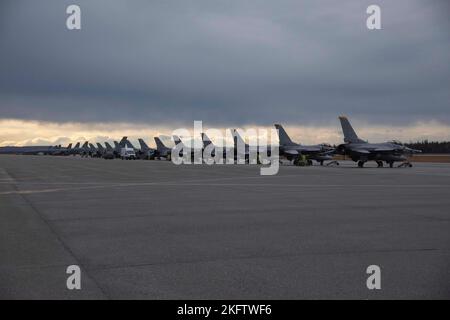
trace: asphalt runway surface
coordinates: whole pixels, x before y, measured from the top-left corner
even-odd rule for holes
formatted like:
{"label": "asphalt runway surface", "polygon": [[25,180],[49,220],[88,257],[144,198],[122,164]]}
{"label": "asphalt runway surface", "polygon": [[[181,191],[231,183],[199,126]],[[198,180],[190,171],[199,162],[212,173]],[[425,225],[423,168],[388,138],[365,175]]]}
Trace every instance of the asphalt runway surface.
{"label": "asphalt runway surface", "polygon": [[[342,299],[446,299],[450,298],[450,164],[417,164],[412,168],[357,168],[353,162],[342,162],[340,167],[304,167],[282,166],[276,176],[259,176],[259,166],[239,165],[175,165],[167,161],[126,161],[64,157],[0,155],[0,298],[25,299]],[[81,266],[81,290],[68,290],[66,286],[66,267],[73,264]],[[381,290],[369,290],[366,286],[368,265],[378,265],[381,269]]]}

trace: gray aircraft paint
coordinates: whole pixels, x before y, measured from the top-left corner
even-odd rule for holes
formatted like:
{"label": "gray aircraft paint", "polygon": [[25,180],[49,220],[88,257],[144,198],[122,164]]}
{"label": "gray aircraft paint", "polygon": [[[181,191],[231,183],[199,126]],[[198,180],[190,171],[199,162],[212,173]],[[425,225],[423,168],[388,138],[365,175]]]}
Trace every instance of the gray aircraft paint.
{"label": "gray aircraft paint", "polygon": [[344,144],[339,145],[337,149],[339,153],[350,156],[353,161],[358,162],[358,166],[362,167],[365,162],[372,160],[377,162],[379,167],[381,167],[384,161],[392,167],[395,162],[407,161],[407,155],[409,154],[421,152],[420,150],[414,150],[397,143],[392,142],[374,143],[370,143],[359,138],[346,116],[339,117],[344,137]]}

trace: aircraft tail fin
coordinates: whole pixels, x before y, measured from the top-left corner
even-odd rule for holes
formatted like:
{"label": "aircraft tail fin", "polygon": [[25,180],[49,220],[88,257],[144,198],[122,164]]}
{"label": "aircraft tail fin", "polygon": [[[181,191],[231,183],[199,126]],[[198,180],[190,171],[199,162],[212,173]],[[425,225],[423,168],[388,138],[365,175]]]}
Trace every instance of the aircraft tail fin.
{"label": "aircraft tail fin", "polygon": [[96,142],[99,151],[103,151],[104,149],[104,148],[101,144],[97,142],[97,144]]}
{"label": "aircraft tail fin", "polygon": [[203,146],[203,148],[205,148],[212,143],[212,142],[206,134],[202,132],[201,134]]}
{"label": "aircraft tail fin", "polygon": [[[118,144],[120,148],[123,148],[127,146],[126,143],[127,145],[127,136],[124,136],[120,141]],[[114,143],[116,143],[115,141]]]}
{"label": "aircraft tail fin", "polygon": [[361,140],[357,135],[350,123],[347,117],[343,116],[340,116],[339,118],[341,125],[344,137],[344,142],[349,143],[363,143],[366,141]]}
{"label": "aircraft tail fin", "polygon": [[166,147],[159,137],[154,137],[155,142],[158,150],[164,149],[169,147]]}
{"label": "aircraft tail fin", "polygon": [[83,149],[87,149],[88,147],[88,141],[86,141],[82,146],[81,148]]}
{"label": "aircraft tail fin", "polygon": [[74,149],[78,149],[80,146],[80,142],[77,142],[74,148]]}
{"label": "aircraft tail fin", "polygon": [[173,138],[175,145],[182,144],[182,142],[180,138],[178,137],[180,136],[174,135],[173,134]]}
{"label": "aircraft tail fin", "polygon": [[278,124],[274,124],[275,128],[278,130],[279,140],[279,144],[282,145],[295,145],[295,143],[291,140],[289,136],[282,126],[283,125]]}
{"label": "aircraft tail fin", "polygon": [[129,148],[135,149],[134,145],[127,139],[125,141],[125,145],[128,149]]}
{"label": "aircraft tail fin", "polygon": [[107,142],[105,142],[106,150],[111,151],[113,151],[114,148]]}
{"label": "aircraft tail fin", "polygon": [[237,147],[238,143],[244,145],[246,145],[245,141],[244,141],[239,133],[238,133],[237,129],[233,129],[232,132],[235,147]]}
{"label": "aircraft tail fin", "polygon": [[143,139],[139,138],[138,140],[140,145],[141,151],[146,151],[150,149]]}
{"label": "aircraft tail fin", "polygon": [[68,143],[70,144],[65,148],[68,150],[70,150],[72,147],[72,143]]}

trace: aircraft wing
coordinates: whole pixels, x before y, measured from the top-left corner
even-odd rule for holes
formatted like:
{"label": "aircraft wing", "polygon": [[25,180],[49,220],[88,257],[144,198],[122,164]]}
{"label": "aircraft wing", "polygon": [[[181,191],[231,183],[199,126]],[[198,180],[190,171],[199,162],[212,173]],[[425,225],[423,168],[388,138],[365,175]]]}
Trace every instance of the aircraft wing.
{"label": "aircraft wing", "polygon": [[369,151],[365,149],[352,149],[351,151],[356,153],[363,154],[370,154],[370,151]]}
{"label": "aircraft wing", "polygon": [[375,151],[373,152],[389,152],[396,151],[392,148],[378,148],[373,150]]}
{"label": "aircraft wing", "polygon": [[311,146],[301,146],[300,153],[318,153],[322,151],[322,149],[321,147]]}
{"label": "aircraft wing", "polygon": [[336,149],[331,149],[329,150],[324,151],[320,154],[325,155],[330,155],[336,153]]}

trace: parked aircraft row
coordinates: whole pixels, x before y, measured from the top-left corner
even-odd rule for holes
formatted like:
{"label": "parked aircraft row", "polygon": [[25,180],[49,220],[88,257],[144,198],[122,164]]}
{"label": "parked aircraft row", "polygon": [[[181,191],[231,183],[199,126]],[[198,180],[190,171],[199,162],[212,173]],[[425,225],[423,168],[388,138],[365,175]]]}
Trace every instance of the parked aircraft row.
{"label": "parked aircraft row", "polygon": [[[347,155],[362,168],[367,161],[375,161],[381,168],[384,162],[393,168],[394,162],[403,162],[403,165],[412,166],[407,160],[407,156],[421,151],[408,148],[396,142],[370,143],[359,138],[346,116],[339,117],[345,142],[335,147],[326,144],[312,145],[304,145],[293,142],[281,124],[274,125],[278,131],[279,141],[279,154],[297,165],[312,164],[313,160],[323,165],[326,160],[338,164],[332,157],[336,154]],[[114,140],[114,147],[107,142],[103,145],[99,143],[93,144],[86,141],[81,147],[79,141],[73,148],[71,143],[66,147],[57,146],[7,147],[0,148],[0,153],[41,154],[65,156],[72,155],[80,155],[84,157],[95,157],[107,159],[119,158],[124,159],[170,159],[172,151],[159,137],[154,137],[156,149],[148,146],[143,139],[138,139],[141,148],[135,148],[126,136],[118,142]],[[236,146],[239,144],[244,146],[244,157],[247,158],[252,148],[242,139],[237,130],[233,130],[235,160],[237,150]],[[202,152],[208,148],[212,156],[216,153],[217,148],[205,133],[202,133]],[[183,143],[179,137],[172,136],[175,146]],[[227,150],[220,148],[225,157]]]}

